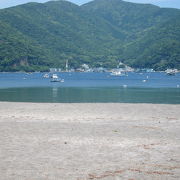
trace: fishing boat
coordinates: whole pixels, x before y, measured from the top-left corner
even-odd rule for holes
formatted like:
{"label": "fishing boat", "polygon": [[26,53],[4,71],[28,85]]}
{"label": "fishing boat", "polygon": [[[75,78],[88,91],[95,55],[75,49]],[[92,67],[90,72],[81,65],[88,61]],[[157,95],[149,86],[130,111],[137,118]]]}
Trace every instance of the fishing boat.
{"label": "fishing boat", "polygon": [[51,82],[64,82],[64,79],[59,78],[57,74],[52,74],[51,78]]}

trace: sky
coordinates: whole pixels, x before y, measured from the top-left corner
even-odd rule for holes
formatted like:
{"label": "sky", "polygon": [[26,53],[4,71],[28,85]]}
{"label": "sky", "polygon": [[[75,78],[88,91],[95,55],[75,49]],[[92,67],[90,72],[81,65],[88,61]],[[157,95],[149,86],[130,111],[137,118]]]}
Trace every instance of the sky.
{"label": "sky", "polygon": [[[123,0],[126,1],[137,3],[145,3],[157,5],[161,7],[162,7],[179,8],[180,10],[180,0]],[[43,3],[41,2],[46,2],[49,0],[0,0],[0,9],[5,8],[17,5],[22,4],[29,2],[38,2]],[[68,0],[76,4],[79,4],[80,5],[88,2],[92,0]]]}

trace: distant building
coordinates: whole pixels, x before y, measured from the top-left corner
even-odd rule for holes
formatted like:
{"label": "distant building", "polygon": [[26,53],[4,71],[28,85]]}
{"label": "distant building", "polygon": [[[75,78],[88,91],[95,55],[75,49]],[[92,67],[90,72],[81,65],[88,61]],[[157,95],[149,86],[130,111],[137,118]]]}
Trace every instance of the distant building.
{"label": "distant building", "polygon": [[52,72],[61,72],[61,68],[50,68],[49,71]]}
{"label": "distant building", "polygon": [[83,64],[81,65],[82,69],[84,69],[85,71],[89,70],[89,66],[87,64]]}

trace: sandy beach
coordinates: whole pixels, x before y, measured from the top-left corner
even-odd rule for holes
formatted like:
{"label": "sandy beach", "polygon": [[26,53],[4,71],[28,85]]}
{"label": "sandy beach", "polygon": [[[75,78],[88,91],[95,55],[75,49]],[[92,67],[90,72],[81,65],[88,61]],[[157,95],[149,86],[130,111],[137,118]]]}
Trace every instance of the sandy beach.
{"label": "sandy beach", "polygon": [[171,180],[180,179],[180,105],[136,104],[113,104],[109,103],[105,104],[101,103],[93,104],[78,104],[22,103],[0,102],[0,180],[95,180],[97,179],[108,180]]}

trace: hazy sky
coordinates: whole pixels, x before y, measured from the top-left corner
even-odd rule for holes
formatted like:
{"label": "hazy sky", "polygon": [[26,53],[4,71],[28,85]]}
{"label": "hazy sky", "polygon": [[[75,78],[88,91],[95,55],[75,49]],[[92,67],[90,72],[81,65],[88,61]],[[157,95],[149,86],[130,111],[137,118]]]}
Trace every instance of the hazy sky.
{"label": "hazy sky", "polygon": [[[140,3],[148,3],[157,5],[161,7],[166,7],[179,8],[180,10],[180,0],[127,0],[125,1]],[[20,4],[26,3],[29,2],[45,2],[49,0],[0,0],[0,8],[4,8],[17,5]],[[70,1],[77,4],[82,4],[87,2],[91,0],[68,0]]]}

